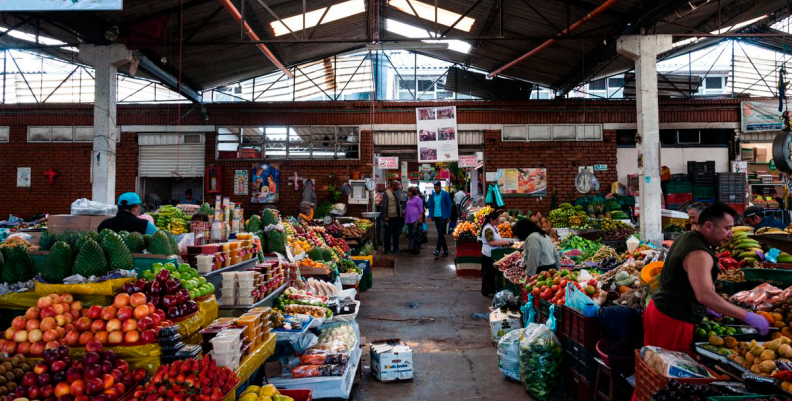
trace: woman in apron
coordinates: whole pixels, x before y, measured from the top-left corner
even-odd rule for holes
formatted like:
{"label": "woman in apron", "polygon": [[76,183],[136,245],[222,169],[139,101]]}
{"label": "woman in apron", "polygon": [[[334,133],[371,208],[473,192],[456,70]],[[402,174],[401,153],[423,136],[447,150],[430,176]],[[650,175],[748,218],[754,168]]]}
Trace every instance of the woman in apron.
{"label": "woman in apron", "polygon": [[492,258],[492,250],[511,243],[509,239],[502,239],[497,228],[497,222],[500,214],[496,212],[492,212],[486,216],[485,225],[482,230],[480,239],[482,243],[482,287],[481,291],[483,296],[491,296],[495,294],[496,286],[496,279],[495,268],[493,265],[494,261]]}
{"label": "woman in apron", "polygon": [[551,269],[556,269],[560,267],[560,256],[548,234],[533,222],[528,219],[521,219],[515,225],[514,232],[519,240],[524,242],[524,258],[526,269],[526,276],[530,277],[538,273]]}

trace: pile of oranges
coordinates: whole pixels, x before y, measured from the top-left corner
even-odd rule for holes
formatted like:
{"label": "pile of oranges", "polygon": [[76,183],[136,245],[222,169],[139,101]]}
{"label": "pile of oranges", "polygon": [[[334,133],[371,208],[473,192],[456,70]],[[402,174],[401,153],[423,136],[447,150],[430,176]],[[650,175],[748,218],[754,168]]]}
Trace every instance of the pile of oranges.
{"label": "pile of oranges", "polygon": [[455,241],[461,233],[466,232],[472,233],[476,237],[480,229],[475,223],[466,221],[464,222],[459,222],[456,227],[453,234]]}
{"label": "pile of oranges", "polygon": [[511,223],[507,222],[505,222],[498,225],[498,230],[502,238],[513,238]]}
{"label": "pile of oranges", "polygon": [[326,268],[326,266],[321,262],[314,261],[309,258],[304,258],[298,261],[298,266],[302,267],[304,266],[314,268]]}

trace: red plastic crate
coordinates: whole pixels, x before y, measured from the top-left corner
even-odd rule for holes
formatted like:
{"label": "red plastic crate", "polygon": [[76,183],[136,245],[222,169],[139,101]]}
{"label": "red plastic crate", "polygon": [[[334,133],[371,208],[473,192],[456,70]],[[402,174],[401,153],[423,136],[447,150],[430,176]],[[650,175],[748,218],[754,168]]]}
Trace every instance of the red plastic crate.
{"label": "red plastic crate", "polygon": [[574,342],[587,349],[595,349],[597,341],[603,338],[603,330],[598,318],[587,318],[581,313],[565,306],[561,308],[563,317],[560,323],[560,334],[564,335]]}
{"label": "red plastic crate", "polygon": [[[640,350],[635,350],[636,359],[635,382],[635,396],[638,401],[652,401],[652,397],[654,393],[666,387],[670,379],[655,372],[642,360]],[[711,369],[709,373],[716,377],[705,379],[673,379],[681,383],[702,384],[706,384],[721,380],[731,380],[726,376],[717,376]]]}
{"label": "red plastic crate", "polygon": [[742,203],[744,204],[728,204],[728,205],[740,214],[743,214],[746,208],[746,204]]}
{"label": "red plastic crate", "polygon": [[480,242],[456,242],[456,257],[482,257],[481,248],[482,246]]}
{"label": "red plastic crate", "polygon": [[296,401],[312,401],[312,390],[308,389],[296,389],[294,390],[278,390],[281,395],[287,396],[292,398]]}
{"label": "red plastic crate", "polygon": [[665,195],[666,204],[683,204],[693,200],[693,195],[690,193],[683,193],[679,194],[669,194]]}

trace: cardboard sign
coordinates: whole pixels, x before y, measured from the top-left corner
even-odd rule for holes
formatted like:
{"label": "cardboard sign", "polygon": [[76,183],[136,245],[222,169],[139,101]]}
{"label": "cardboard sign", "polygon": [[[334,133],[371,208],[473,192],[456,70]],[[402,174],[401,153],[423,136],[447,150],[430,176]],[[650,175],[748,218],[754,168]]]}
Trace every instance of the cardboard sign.
{"label": "cardboard sign", "polygon": [[379,169],[398,169],[399,167],[398,157],[382,157],[382,156],[377,158],[377,165]]}

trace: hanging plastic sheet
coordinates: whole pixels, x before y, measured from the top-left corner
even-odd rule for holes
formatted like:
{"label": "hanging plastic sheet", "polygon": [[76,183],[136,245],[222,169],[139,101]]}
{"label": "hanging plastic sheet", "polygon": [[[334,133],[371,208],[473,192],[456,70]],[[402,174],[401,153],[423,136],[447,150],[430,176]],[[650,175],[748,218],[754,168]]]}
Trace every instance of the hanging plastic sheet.
{"label": "hanging plastic sheet", "polygon": [[490,184],[487,192],[486,201],[489,204],[494,202],[498,208],[505,206],[505,202],[503,200],[501,193],[497,184]]}

